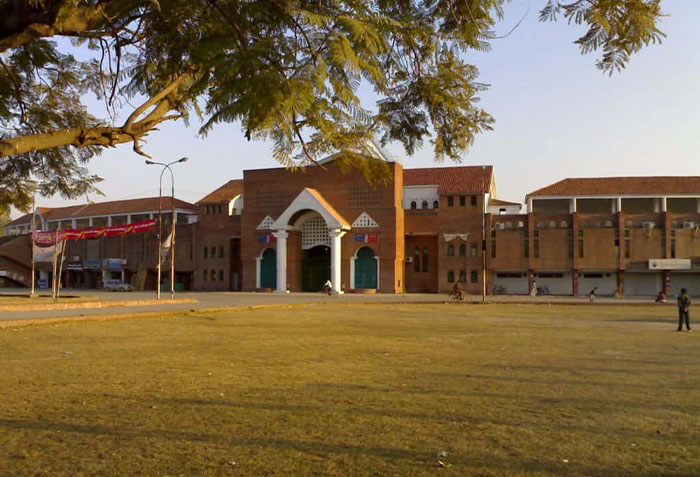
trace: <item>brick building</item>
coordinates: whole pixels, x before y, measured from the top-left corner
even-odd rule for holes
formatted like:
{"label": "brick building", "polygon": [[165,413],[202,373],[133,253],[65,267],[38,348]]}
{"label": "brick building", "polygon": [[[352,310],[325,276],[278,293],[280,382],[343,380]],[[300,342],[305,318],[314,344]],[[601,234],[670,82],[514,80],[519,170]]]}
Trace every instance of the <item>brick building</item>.
{"label": "brick building", "polygon": [[[405,169],[397,162],[385,161],[388,181],[372,187],[357,169],[345,169],[331,159],[296,172],[282,168],[245,170],[242,179],[227,182],[192,206],[185,203],[178,210],[176,278],[186,289],[213,290],[318,291],[328,279],[339,292],[449,292],[457,281],[470,293],[527,294],[536,286],[544,293],[566,295],[587,293],[596,286],[599,294],[653,295],[662,289],[671,294],[684,287],[700,297],[700,177],[642,177],[566,179],[526,195],[527,213],[521,213],[521,204],[497,199],[493,167],[481,166]],[[125,259],[122,278],[126,281],[134,280],[139,264],[149,272],[146,288],[155,287],[153,275],[157,250],[154,234],[106,239],[98,245],[76,243],[68,254],[83,263],[93,255]],[[0,243],[0,275],[24,276],[29,258],[16,256],[21,243],[5,238]],[[43,227],[50,230],[52,221],[84,221],[85,211],[73,209],[70,214],[42,211]],[[5,233],[27,232],[26,216],[5,227]],[[96,278],[74,279],[70,274],[65,277],[67,285],[96,286]],[[122,208],[110,205],[123,220],[134,220]],[[19,237],[27,251],[30,245],[25,235]]]}

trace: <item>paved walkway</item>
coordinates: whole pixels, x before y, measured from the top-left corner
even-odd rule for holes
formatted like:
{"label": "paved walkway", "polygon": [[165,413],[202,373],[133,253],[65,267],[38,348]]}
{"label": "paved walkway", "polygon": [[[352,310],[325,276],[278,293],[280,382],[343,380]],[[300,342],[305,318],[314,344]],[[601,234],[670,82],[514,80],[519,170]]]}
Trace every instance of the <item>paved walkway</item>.
{"label": "paved walkway", "polygon": [[[94,308],[51,310],[12,311],[0,312],[0,321],[5,321],[99,315],[132,314],[154,312],[169,312],[187,310],[200,310],[233,307],[309,303],[438,303],[447,301],[447,294],[346,294],[338,296],[328,296],[316,293],[293,293],[289,294],[226,292],[185,292],[176,294],[177,299],[192,298],[197,302],[181,303],[172,303]],[[542,303],[589,304],[588,297],[554,296],[541,296],[533,298],[526,296],[489,296],[486,301],[494,303]],[[63,296],[84,296],[97,297],[100,301],[153,300],[154,292],[113,293],[93,290],[69,290],[62,290]],[[624,299],[599,298],[596,303],[601,304],[653,304],[652,297],[636,297]],[[23,290],[11,289],[0,289],[0,294],[17,294]],[[467,301],[480,302],[481,296],[469,296]],[[163,293],[162,298],[169,298],[169,294]]]}

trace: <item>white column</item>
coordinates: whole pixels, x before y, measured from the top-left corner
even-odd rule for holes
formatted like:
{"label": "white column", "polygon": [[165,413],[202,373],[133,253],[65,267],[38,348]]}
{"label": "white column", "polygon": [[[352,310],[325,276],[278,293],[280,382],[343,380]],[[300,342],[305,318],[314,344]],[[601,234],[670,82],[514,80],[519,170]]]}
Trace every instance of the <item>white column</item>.
{"label": "white column", "polygon": [[71,220],[71,227],[74,229],[78,228],[77,227],[76,223],[76,219],[74,218],[72,219]]}
{"label": "white column", "polygon": [[622,212],[622,199],[623,198],[620,197],[616,198],[616,206],[617,210],[615,211],[619,212],[617,213]]}
{"label": "white column", "polygon": [[571,215],[572,214],[577,212],[577,198],[572,198],[571,197],[569,207]]}
{"label": "white column", "polygon": [[256,290],[261,288],[261,265],[262,257],[257,257],[255,258],[256,262],[256,284],[255,286]]}
{"label": "white column", "polygon": [[533,213],[533,202],[532,198],[528,198],[527,203],[527,213]]}
{"label": "white column", "polygon": [[126,222],[127,224],[131,224],[132,223],[132,219],[131,214],[127,214],[127,218]]}
{"label": "white column", "polygon": [[287,282],[286,278],[287,270],[287,239],[289,235],[285,230],[280,230],[272,234],[277,239],[276,256],[276,275],[277,285],[276,292],[281,293],[286,293],[287,289]]}
{"label": "white column", "polygon": [[661,212],[667,212],[667,198],[665,197],[661,197]]}
{"label": "white column", "polygon": [[110,214],[107,218],[107,226],[112,226],[112,217]]}
{"label": "white column", "polygon": [[337,293],[342,293],[341,278],[341,238],[345,235],[345,231],[338,229],[329,229],[329,235],[331,239],[331,277],[332,289]]}
{"label": "white column", "polygon": [[89,227],[93,227],[93,217],[89,217],[88,219],[88,223]]}

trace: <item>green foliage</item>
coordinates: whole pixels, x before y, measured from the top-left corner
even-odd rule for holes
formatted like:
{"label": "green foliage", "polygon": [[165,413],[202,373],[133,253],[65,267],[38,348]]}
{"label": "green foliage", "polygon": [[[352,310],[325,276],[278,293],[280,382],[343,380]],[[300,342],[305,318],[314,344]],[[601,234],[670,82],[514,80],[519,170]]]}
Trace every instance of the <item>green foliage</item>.
{"label": "green foliage", "polygon": [[[0,203],[27,208],[32,190],[37,186],[42,194],[81,195],[99,180],[89,175],[83,165],[106,144],[75,139],[59,144],[35,139],[34,135],[81,128],[81,137],[98,125],[114,126],[112,133],[122,141],[132,135],[135,151],[139,152],[138,137],[128,125],[115,125],[112,115],[131,99],[155,96],[176,78],[182,78],[164,106],[185,118],[194,113],[204,121],[200,133],[206,135],[216,124],[238,122],[249,139],[269,138],[274,144],[273,156],[286,167],[305,166],[333,153],[346,165],[361,168],[372,181],[386,168],[368,165],[375,159],[366,145],[372,140],[401,143],[409,156],[427,140],[432,145],[436,160],[460,160],[480,132],[491,130],[494,119],[479,106],[479,94],[486,86],[478,81],[478,69],[467,60],[468,51],[488,51],[505,0],[279,0],[248,2],[237,0],[104,0],[49,0],[34,3],[31,12],[46,29],[4,29],[0,18],[0,155]],[[656,24],[662,16],[658,0],[549,0],[540,14],[542,20],[554,20],[561,12],[569,22],[588,25],[588,32],[577,41],[583,54],[603,50],[598,66],[606,72],[622,69],[634,51],[663,37]],[[94,54],[80,61],[67,54],[65,42],[59,46],[40,37],[65,35]],[[104,100],[108,117],[101,121],[87,113],[80,99],[90,90]],[[29,24],[28,13],[9,0],[0,0],[0,11],[13,20],[6,25]],[[7,143],[18,140],[37,141],[30,152],[12,155]],[[357,95],[362,84],[371,88],[378,99],[377,104],[364,104]]]}

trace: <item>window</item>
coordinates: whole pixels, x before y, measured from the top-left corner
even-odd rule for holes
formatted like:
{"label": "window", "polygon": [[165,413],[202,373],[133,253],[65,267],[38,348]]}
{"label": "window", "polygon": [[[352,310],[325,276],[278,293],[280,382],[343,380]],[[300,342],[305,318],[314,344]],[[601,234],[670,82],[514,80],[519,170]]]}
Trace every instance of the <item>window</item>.
{"label": "window", "polygon": [[454,205],[454,197],[452,196],[448,196],[448,207],[453,207]]}
{"label": "window", "polygon": [[212,246],[210,255],[212,259],[216,257],[216,247]]}
{"label": "window", "polygon": [[539,232],[540,231],[537,230],[533,231],[534,240],[533,247],[533,253],[535,259],[539,258],[539,242],[540,244],[539,237]]}
{"label": "window", "polygon": [[428,207],[428,202],[424,200],[423,202],[422,200],[421,208],[423,209],[427,209]]}
{"label": "window", "polygon": [[584,231],[579,229],[578,234],[578,254],[579,258],[584,258]]}
{"label": "window", "polygon": [[420,272],[420,250],[417,246],[414,250],[413,254],[414,268],[414,272]]}
{"label": "window", "polygon": [[219,270],[219,272],[218,277],[219,281],[223,281],[224,279],[224,272],[223,270]]}
{"label": "window", "polygon": [[471,283],[478,283],[478,272],[476,271],[471,271]]}
{"label": "window", "polygon": [[472,195],[470,199],[471,205],[472,206],[476,206],[477,204],[477,197],[476,195]]}
{"label": "window", "polygon": [[671,240],[671,258],[676,258],[676,240],[677,239],[673,238]]}
{"label": "window", "polygon": [[524,258],[529,258],[529,239],[528,232],[524,230],[523,247],[523,254]]}
{"label": "window", "polygon": [[459,198],[460,206],[464,207],[466,204],[466,196],[462,195],[460,195]]}
{"label": "window", "polygon": [[624,229],[624,238],[625,236],[624,243],[624,255],[626,259],[630,259],[630,232],[628,229]]}
{"label": "window", "polygon": [[224,249],[222,245],[220,248],[219,246],[219,258],[223,258],[224,256]]}
{"label": "window", "polygon": [[203,270],[203,280],[206,281],[207,281],[208,277],[208,270]]}
{"label": "window", "polygon": [[216,281],[216,270],[213,270],[212,268],[211,273],[211,279],[212,281]]}
{"label": "window", "polygon": [[425,246],[422,251],[423,251],[422,258],[422,271],[424,272],[428,272],[428,250]]}
{"label": "window", "polygon": [[449,245],[447,250],[447,254],[449,257],[453,257],[454,255],[454,247],[453,245]]}
{"label": "window", "polygon": [[477,245],[475,244],[471,244],[470,247],[470,256],[472,257],[476,257],[477,255]]}
{"label": "window", "polygon": [[220,215],[222,214],[222,206],[220,203],[217,207],[217,214]]}
{"label": "window", "polygon": [[461,244],[459,248],[459,256],[462,257],[466,257],[466,244]]}
{"label": "window", "polygon": [[208,247],[205,246],[204,249],[203,258],[206,259],[208,258]]}
{"label": "window", "polygon": [[416,201],[411,201],[410,206],[411,209],[417,209],[417,206]]}
{"label": "window", "polygon": [[459,282],[464,283],[466,283],[467,279],[466,276],[466,272],[465,270],[461,270],[460,272],[459,270]]}
{"label": "window", "polygon": [[434,201],[433,202],[433,208],[435,209],[439,209],[439,202],[440,201],[436,200]]}
{"label": "window", "polygon": [[448,283],[453,283],[455,280],[455,276],[454,271],[450,270],[449,272],[448,270],[447,277]]}

